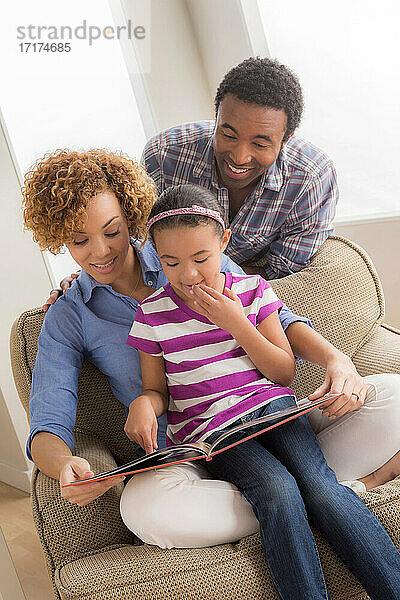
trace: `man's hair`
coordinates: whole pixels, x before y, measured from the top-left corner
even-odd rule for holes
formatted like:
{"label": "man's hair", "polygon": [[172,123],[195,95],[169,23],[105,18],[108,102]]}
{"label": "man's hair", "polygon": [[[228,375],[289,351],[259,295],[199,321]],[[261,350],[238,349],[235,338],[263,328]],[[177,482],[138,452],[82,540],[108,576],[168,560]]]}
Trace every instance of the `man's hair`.
{"label": "man's hair", "polygon": [[215,98],[215,108],[217,116],[222,99],[228,94],[232,94],[241,101],[251,104],[256,104],[278,110],[283,110],[288,118],[283,142],[287,140],[293,133],[300,123],[304,104],[302,90],[297,76],[287,67],[274,59],[256,57],[252,57],[245,60],[230,70],[224,77],[217,90]]}
{"label": "man's hair", "polygon": [[[149,217],[149,221],[152,217],[169,210],[191,207],[195,205],[216,211],[220,214],[226,224],[225,211],[211,191],[195,184],[182,184],[166,188],[153,205]],[[149,234],[150,241],[154,244],[154,232],[169,229],[174,229],[182,227],[194,228],[199,226],[210,225],[214,228],[217,235],[221,240],[224,232],[222,225],[215,220],[207,216],[196,214],[177,214],[179,215],[168,216],[153,224],[150,229]]]}
{"label": "man's hair", "polygon": [[143,167],[125,156],[99,149],[82,152],[63,150],[47,155],[36,163],[26,175],[22,192],[24,210],[23,214],[25,229],[33,230],[33,238],[39,245],[42,250],[47,249],[54,254],[59,253],[63,245],[72,241],[74,231],[82,230],[88,204],[94,196],[105,191],[112,191],[117,198],[127,221],[129,232],[134,238],[144,241],[147,237],[147,218],[156,198],[156,186]]}

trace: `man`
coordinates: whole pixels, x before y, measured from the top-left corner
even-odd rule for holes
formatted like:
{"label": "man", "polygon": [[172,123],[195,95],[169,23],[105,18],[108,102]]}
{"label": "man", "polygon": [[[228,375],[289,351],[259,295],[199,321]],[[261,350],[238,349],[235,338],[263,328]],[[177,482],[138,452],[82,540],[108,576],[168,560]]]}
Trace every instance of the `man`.
{"label": "man", "polygon": [[215,99],[216,121],[203,121],[185,124],[163,131],[147,143],[143,155],[143,162],[161,192],[167,187],[182,183],[195,183],[212,190],[225,209],[233,233],[226,252],[234,261],[250,270],[256,264],[262,267],[261,273],[269,279],[281,277],[300,270],[307,265],[310,258],[333,230],[332,223],[338,196],[335,170],[329,158],[313,145],[293,135],[300,121],[303,108],[302,90],[296,76],[286,67],[271,59],[249,58],[229,71],[218,88]]}
{"label": "man", "polygon": [[[248,58],[227,73],[218,88],[215,98],[216,120],[188,123],[160,132],[145,145],[142,160],[161,193],[166,187],[183,183],[195,183],[212,190],[225,209],[232,235],[226,253],[249,273],[258,272],[269,280],[301,270],[333,230],[332,222],[338,197],[335,169],[330,159],[315,146],[293,135],[300,121],[303,109],[303,94],[298,79],[286,66],[268,58]],[[323,414],[338,417],[361,406],[366,396],[367,386],[357,373],[350,359],[334,347],[306,324],[295,317],[285,330],[295,355],[326,368],[325,380],[310,398],[316,398],[327,392],[344,392],[343,396],[325,409]]]}

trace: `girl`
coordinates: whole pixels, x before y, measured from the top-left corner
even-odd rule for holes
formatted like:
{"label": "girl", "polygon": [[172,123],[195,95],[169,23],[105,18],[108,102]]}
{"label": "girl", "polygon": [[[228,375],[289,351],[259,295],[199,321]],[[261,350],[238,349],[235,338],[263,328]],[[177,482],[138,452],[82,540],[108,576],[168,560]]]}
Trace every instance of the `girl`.
{"label": "girl", "polygon": [[[167,444],[199,440],[211,441],[223,431],[243,420],[260,416],[295,403],[294,393],[288,386],[294,375],[294,358],[277,316],[281,303],[267,283],[260,276],[241,276],[220,272],[221,254],[229,242],[230,231],[225,229],[222,212],[209,191],[190,184],[167,189],[152,208],[148,228],[169,283],[143,301],[140,305],[127,342],[139,350],[142,369],[143,393],[131,403],[128,421],[135,438],[148,453],[157,447],[157,418],[167,410]],[[359,579],[372,599],[398,600],[400,587],[400,560],[398,552],[382,526],[352,490],[340,484],[326,462],[307,419],[301,418],[219,454],[206,467],[214,476],[234,483],[249,501],[259,522],[263,549],[280,597],[289,600],[329,599],[310,523],[320,531],[345,563]]]}

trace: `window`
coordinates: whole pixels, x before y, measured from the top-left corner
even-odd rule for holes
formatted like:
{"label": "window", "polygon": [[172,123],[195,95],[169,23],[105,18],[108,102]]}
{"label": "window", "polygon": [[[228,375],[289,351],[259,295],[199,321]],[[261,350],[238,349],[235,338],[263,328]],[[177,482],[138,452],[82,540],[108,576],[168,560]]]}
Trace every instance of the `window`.
{"label": "window", "polygon": [[398,166],[400,155],[397,137],[400,127],[400,113],[398,101],[400,93],[397,4],[394,0],[384,0],[379,4],[370,0],[359,0],[324,3],[316,0],[298,1],[259,0],[258,4],[272,57],[292,68],[299,77],[305,94],[306,110],[298,134],[314,143],[329,154],[337,168],[341,195],[338,207],[338,217],[345,217],[400,212],[400,195],[398,191]]}
{"label": "window", "polygon": [[[8,4],[1,27],[2,63],[1,109],[18,170],[23,175],[34,162],[48,152],[63,148],[82,150],[99,147],[114,151],[121,151],[138,160],[146,140],[145,132],[119,40],[101,37],[89,43],[89,39],[67,39],[68,33],[67,26],[74,28],[81,26],[82,36],[84,24],[98,26],[102,30],[107,26],[114,26],[114,20],[107,0],[87,0],[80,2],[59,3],[49,0],[34,3],[30,0],[20,0]],[[49,253],[47,257],[51,268],[54,284],[62,277],[77,267],[68,254],[55,257]],[[66,26],[65,40],[53,40],[57,45],[64,41],[64,50],[59,46],[56,51],[39,49],[39,43],[52,43],[44,29],[39,40],[37,26]],[[29,39],[27,27],[32,24],[37,28],[32,32],[36,39]],[[129,64],[130,71],[138,66]],[[65,46],[70,41],[70,52]]]}

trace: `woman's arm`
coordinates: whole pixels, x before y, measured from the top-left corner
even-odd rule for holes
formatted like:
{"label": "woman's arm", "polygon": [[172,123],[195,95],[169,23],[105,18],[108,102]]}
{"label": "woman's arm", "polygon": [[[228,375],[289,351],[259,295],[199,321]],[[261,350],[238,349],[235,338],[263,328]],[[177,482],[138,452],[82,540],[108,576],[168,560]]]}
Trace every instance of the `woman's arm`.
{"label": "woman's arm", "polygon": [[[27,446],[28,456],[32,458],[41,472],[60,481],[60,485],[79,479],[86,478],[88,472],[92,474],[90,464],[83,458],[72,455],[74,444],[73,428],[75,424],[75,419],[77,404],[78,381],[82,365],[84,344],[82,323],[75,305],[63,296],[46,317],[38,340],[38,352],[35,363],[30,400],[30,434]],[[89,484],[85,486],[74,486],[61,489],[61,495],[73,503],[85,505],[104,493],[110,486]],[[118,478],[118,483],[123,479]]]}
{"label": "woman's arm", "polygon": [[[61,486],[76,480],[88,478],[94,475],[87,460],[77,456],[73,456],[69,448],[62,439],[52,433],[44,432],[39,432],[34,437],[31,444],[31,455],[36,465],[41,472],[59,481]],[[88,504],[106,492],[110,488],[124,480],[123,476],[79,486],[73,486],[65,488],[61,488],[61,496],[67,499],[72,503],[82,506]]]}
{"label": "woman's arm", "polygon": [[129,414],[124,428],[125,432],[129,438],[139,444],[148,454],[157,449],[157,431],[158,427],[157,418],[166,412],[168,405],[168,394],[165,374],[163,357],[150,355],[138,350],[139,354],[142,374],[142,382],[143,390],[142,394],[132,401],[129,407]]}
{"label": "woman's arm", "polygon": [[32,458],[39,470],[50,477],[59,480],[61,472],[66,464],[71,461],[72,456],[72,452],[62,439],[54,434],[42,431],[36,434],[33,439],[31,445],[31,452]]}

